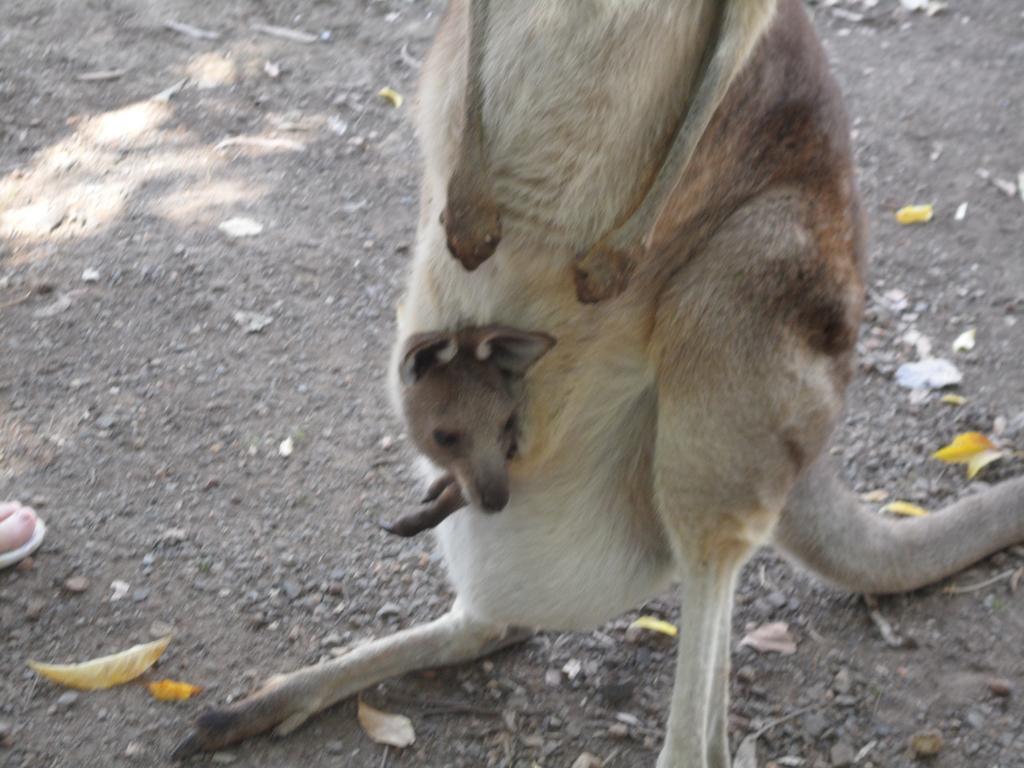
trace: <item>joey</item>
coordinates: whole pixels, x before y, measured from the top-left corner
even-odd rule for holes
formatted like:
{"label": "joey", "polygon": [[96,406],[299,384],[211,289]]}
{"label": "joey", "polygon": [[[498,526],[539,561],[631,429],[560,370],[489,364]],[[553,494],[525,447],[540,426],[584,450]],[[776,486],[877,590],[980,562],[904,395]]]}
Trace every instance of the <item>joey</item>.
{"label": "joey", "polygon": [[490,326],[457,331],[417,334],[408,340],[400,363],[401,405],[410,437],[419,451],[444,473],[431,484],[421,507],[391,523],[381,523],[386,530],[401,536],[413,536],[435,525],[468,503],[489,514],[501,511],[509,501],[509,464],[517,455],[520,424],[519,418],[525,391],[525,374],[556,342],[545,333],[526,332],[502,326]]}

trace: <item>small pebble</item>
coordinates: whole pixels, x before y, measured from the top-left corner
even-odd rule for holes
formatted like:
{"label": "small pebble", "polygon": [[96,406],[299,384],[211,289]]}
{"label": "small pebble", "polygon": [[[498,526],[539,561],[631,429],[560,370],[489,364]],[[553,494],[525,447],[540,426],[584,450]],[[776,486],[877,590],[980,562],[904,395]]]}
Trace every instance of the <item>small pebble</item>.
{"label": "small pebble", "polygon": [[33,598],[28,601],[25,612],[25,619],[31,622],[38,620],[44,611],[47,605],[45,601],[39,598]]}
{"label": "small pebble", "polygon": [[125,751],[125,756],[130,759],[134,759],[142,756],[145,752],[143,745],[137,742],[129,742]]}
{"label": "small pebble", "polygon": [[60,695],[56,701],[57,706],[60,708],[68,708],[74,705],[79,698],[79,693],[71,690]]}
{"label": "small pebble", "polygon": [[384,604],[377,612],[376,617],[381,620],[386,620],[390,618],[398,618],[401,614],[401,610],[397,604],[388,602]]}
{"label": "small pebble", "polygon": [[551,687],[556,687],[560,685],[562,680],[562,674],[560,670],[556,669],[548,669],[545,673],[545,684]]}
{"label": "small pebble", "polygon": [[844,667],[837,673],[833,681],[833,689],[838,693],[843,694],[847,694],[850,692],[852,684],[850,674],[848,669]]}
{"label": "small pebble", "polygon": [[943,746],[943,738],[940,732],[932,729],[917,732],[910,738],[910,748],[915,757],[931,757],[937,755],[941,750]]}
{"label": "small pebble", "polygon": [[227,765],[232,764],[237,761],[237,757],[234,753],[220,751],[222,752],[215,752],[211,758],[211,762],[218,765]]}
{"label": "small pebble", "polygon": [[88,588],[90,582],[85,576],[72,576],[65,580],[63,585],[65,590],[71,593],[78,594],[85,592]]}
{"label": "small pebble", "polygon": [[623,723],[614,723],[608,727],[608,733],[609,737],[619,739],[629,738],[629,727]]}
{"label": "small pebble", "polygon": [[148,631],[151,638],[158,639],[173,634],[174,630],[173,625],[163,621],[157,620],[152,622]]}
{"label": "small pebble", "polygon": [[571,768],[603,768],[603,762],[601,759],[589,752],[584,752],[573,762]]}
{"label": "small pebble", "polygon": [[1001,697],[1009,697],[1013,694],[1014,688],[1013,682],[1004,678],[991,678],[986,681],[989,690],[995,695]]}
{"label": "small pebble", "polygon": [[852,747],[848,744],[844,742],[837,742],[831,749],[830,754],[831,764],[833,768],[848,768],[853,765],[856,755]]}

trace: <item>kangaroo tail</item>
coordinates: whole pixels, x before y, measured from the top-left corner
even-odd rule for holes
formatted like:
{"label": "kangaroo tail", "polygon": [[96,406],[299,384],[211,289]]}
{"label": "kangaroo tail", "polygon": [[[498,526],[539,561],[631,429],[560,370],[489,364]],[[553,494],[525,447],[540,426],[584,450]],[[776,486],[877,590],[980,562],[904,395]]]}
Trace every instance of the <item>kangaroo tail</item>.
{"label": "kangaroo tail", "polygon": [[781,550],[826,579],[853,592],[883,594],[912,591],[956,573],[992,553],[1024,541],[1024,477],[1013,479],[961,500],[929,516],[900,520],[885,518],[865,509],[855,494],[840,481],[830,463],[824,457],[800,476],[774,533],[774,542]]}

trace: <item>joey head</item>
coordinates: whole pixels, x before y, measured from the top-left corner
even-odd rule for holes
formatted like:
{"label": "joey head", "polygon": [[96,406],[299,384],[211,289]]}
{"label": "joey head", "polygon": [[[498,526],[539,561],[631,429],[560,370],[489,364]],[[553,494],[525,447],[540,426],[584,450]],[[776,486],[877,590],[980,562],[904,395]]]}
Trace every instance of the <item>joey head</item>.
{"label": "joey head", "polygon": [[398,535],[411,536],[440,523],[445,517],[468,503],[488,513],[503,510],[509,499],[509,462],[518,454],[519,416],[525,393],[525,374],[556,342],[549,334],[526,332],[502,326],[489,326],[450,332],[429,332],[409,337],[400,362],[401,407],[412,443],[427,458],[445,473],[431,485],[422,507],[382,527]]}

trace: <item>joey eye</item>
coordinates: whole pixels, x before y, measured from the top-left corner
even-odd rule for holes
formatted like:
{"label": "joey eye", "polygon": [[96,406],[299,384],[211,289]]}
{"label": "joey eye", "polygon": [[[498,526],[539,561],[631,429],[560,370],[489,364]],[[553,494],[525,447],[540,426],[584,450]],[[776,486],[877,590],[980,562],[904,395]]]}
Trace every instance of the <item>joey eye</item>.
{"label": "joey eye", "polygon": [[436,444],[444,448],[452,448],[456,446],[460,440],[458,433],[438,429],[433,431],[432,436]]}

